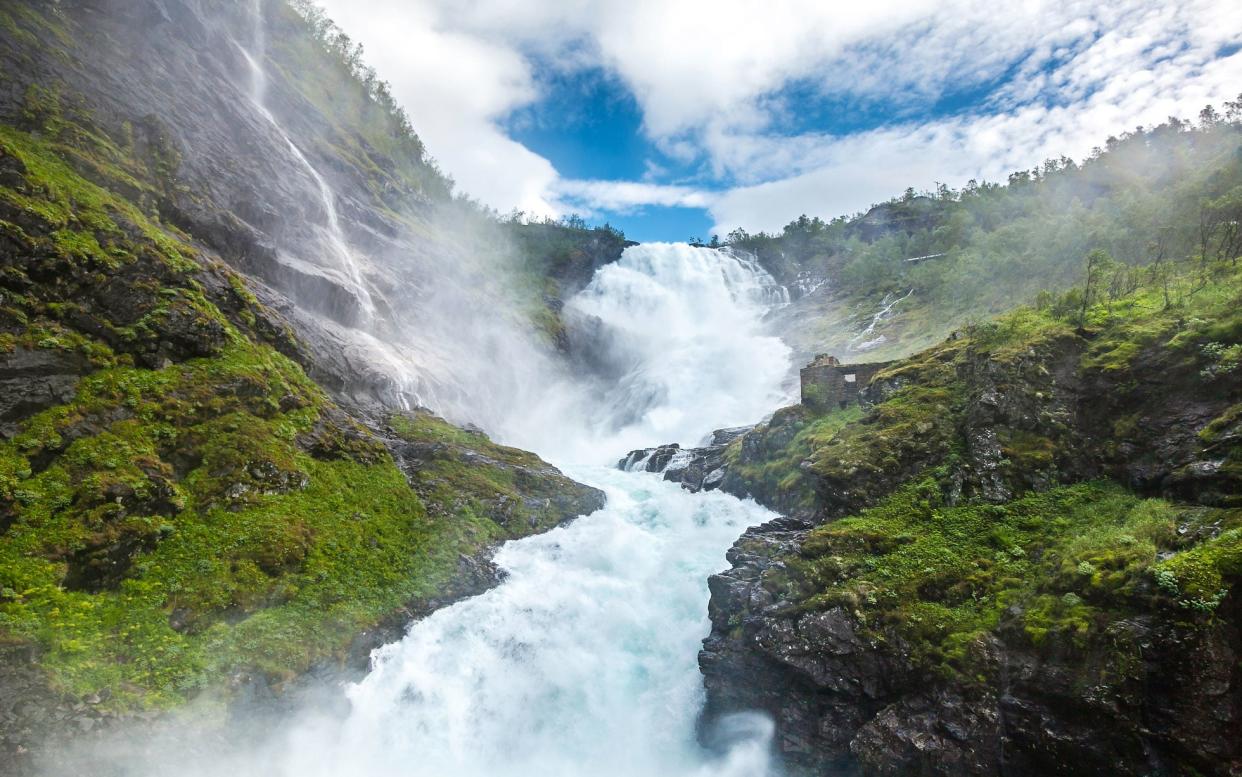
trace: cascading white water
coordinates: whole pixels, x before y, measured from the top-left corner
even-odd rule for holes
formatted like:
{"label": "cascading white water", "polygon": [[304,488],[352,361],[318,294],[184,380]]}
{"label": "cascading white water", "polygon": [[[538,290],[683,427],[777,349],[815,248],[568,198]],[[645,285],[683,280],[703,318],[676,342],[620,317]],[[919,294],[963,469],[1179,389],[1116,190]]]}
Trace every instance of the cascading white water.
{"label": "cascading white water", "polygon": [[263,19],[263,0],[252,0],[250,9],[253,19],[253,39],[251,47],[238,46],[246,61],[251,72],[250,98],[257,110],[279,135],[302,170],[309,176],[317,191],[324,214],[325,222],[321,229],[338,265],[338,270],[343,272],[352,291],[359,301],[363,325],[375,315],[375,306],[361,270],[360,261],[349,245],[341,225],[335,193],[325,179],[291,138],[275,116],[266,105],[267,78],[264,63],[266,55],[266,29]]}
{"label": "cascading white water", "polygon": [[[347,691],[352,710],[347,719],[305,723],[265,759],[261,772],[299,777],[337,775],[501,777],[674,777],[755,777],[766,774],[771,725],[758,715],[735,722],[731,747],[721,756],[704,752],[693,734],[703,695],[696,655],[708,628],[706,578],[723,565],[723,553],[746,527],[775,517],[756,504],[719,493],[692,495],[649,474],[568,465],[569,474],[607,490],[608,507],[551,533],[508,544],[495,559],[508,576],[497,589],[434,614],[412,628],[407,638],[378,652],[371,675]],[[784,292],[763,269],[736,256],[681,244],[655,244],[628,248],[619,263],[604,268],[570,305],[599,319],[614,336],[608,344],[629,370],[614,388],[597,397],[594,412],[614,419],[609,429],[592,428],[571,416],[562,417],[556,439],[533,440],[535,449],[565,464],[591,444],[613,460],[631,440],[695,442],[715,427],[758,420],[778,403],[790,352],[782,343],[759,334],[761,316]]]}
{"label": "cascading white water", "polygon": [[[177,762],[176,773],[185,777],[760,777],[768,775],[773,724],[760,714],[735,716],[720,739],[724,747],[710,752],[698,745],[695,729],[704,694],[696,656],[709,627],[707,577],[724,566],[724,553],[745,528],[776,516],[758,505],[718,492],[690,494],[652,474],[573,464],[570,457],[599,444],[609,460],[625,452],[619,441],[699,440],[714,427],[762,418],[778,402],[789,350],[757,332],[767,305],[779,298],[767,273],[728,254],[676,244],[630,247],[618,265],[604,268],[573,305],[602,319],[629,370],[624,380],[595,397],[594,411],[617,418],[632,416],[629,426],[594,427],[566,414],[538,449],[563,465],[570,475],[607,491],[607,507],[545,534],[506,544],[495,559],[507,576],[496,589],[441,610],[413,626],[405,638],[376,652],[369,676],[346,689],[347,714],[307,711],[259,745],[190,764]],[[168,761],[157,757],[143,777],[168,773]],[[513,408],[515,416],[535,412],[530,406]]]}
{"label": "cascading white water", "polygon": [[[627,248],[619,262],[605,267],[566,308],[591,328],[593,353],[606,377],[590,381],[562,373],[508,323],[460,328],[466,300],[452,294],[417,342],[393,344],[365,321],[354,334],[360,346],[375,351],[398,380],[427,366],[403,366],[401,358],[452,355],[462,363],[443,375],[506,376],[482,392],[471,382],[430,395],[434,409],[483,422],[500,440],[540,452],[576,478],[606,490],[608,506],[554,531],[505,545],[495,560],[507,577],[496,589],[436,612],[413,626],[405,638],[378,651],[369,676],[344,690],[349,710],[343,715],[308,708],[260,743],[189,764],[179,761],[175,740],[169,756],[149,755],[134,774],[227,777],[756,777],[767,775],[772,723],[758,714],[733,718],[721,750],[709,752],[698,744],[695,730],[704,695],[696,657],[707,630],[708,575],[724,566],[724,552],[746,527],[775,517],[764,508],[719,492],[692,495],[654,475],[600,467],[633,448],[667,442],[696,443],[713,429],[756,422],[786,399],[781,386],[789,365],[789,348],[760,330],[763,314],[788,300],[788,293],[748,256],[679,244],[653,244]],[[260,0],[253,0],[256,38],[245,54],[251,69],[251,95],[256,108],[284,140],[299,168],[313,179],[323,201],[325,234],[361,301],[371,306],[361,270],[343,235],[331,189],[265,106],[264,43]],[[436,339],[457,338],[446,349]]]}
{"label": "cascading white water", "polygon": [[379,651],[371,675],[347,690],[352,711],[343,722],[335,717],[306,718],[262,750],[216,760],[200,771],[183,767],[178,773],[219,777],[664,777],[761,777],[767,773],[771,723],[757,715],[735,717],[730,748],[710,754],[695,743],[694,729],[703,694],[695,657],[706,632],[706,577],[721,566],[723,550],[749,525],[773,517],[764,509],[719,493],[692,495],[654,477],[597,469],[583,474],[608,490],[609,507],[566,527],[505,546],[495,560],[509,575],[499,588],[436,613],[415,626],[406,638]]}
{"label": "cascading white water", "polygon": [[[713,429],[755,423],[788,398],[781,382],[789,367],[790,351],[779,339],[762,334],[762,318],[769,309],[788,300],[787,294],[764,269],[743,256],[686,244],[652,243],[627,248],[618,262],[602,267],[589,285],[566,305],[568,310],[595,322],[593,350],[610,375],[602,385],[574,386],[568,394],[546,391],[537,397],[539,405],[515,414],[499,431],[506,440],[562,462],[613,461],[627,450],[671,441],[694,446]],[[566,431],[567,423],[579,428]]]}
{"label": "cascading white water", "polygon": [[887,293],[881,303],[881,308],[873,316],[867,327],[849,341],[854,350],[861,352],[872,349],[885,342],[887,338],[882,334],[873,338],[872,336],[879,325],[888,319],[891,312],[896,306],[914,294],[913,288],[903,296],[898,297]]}

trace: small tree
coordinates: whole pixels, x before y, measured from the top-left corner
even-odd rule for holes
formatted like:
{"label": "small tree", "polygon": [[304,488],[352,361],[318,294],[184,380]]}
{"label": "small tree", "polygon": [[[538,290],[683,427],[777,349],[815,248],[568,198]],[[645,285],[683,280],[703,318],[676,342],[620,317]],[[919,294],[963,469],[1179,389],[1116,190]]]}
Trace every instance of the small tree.
{"label": "small tree", "polygon": [[1089,252],[1085,260],[1085,280],[1081,303],[1078,313],[1077,327],[1080,332],[1085,329],[1087,313],[1090,307],[1098,301],[1107,281],[1114,273],[1116,262],[1107,251],[1098,248]]}
{"label": "small tree", "polygon": [[1148,267],[1149,279],[1152,284],[1157,286],[1162,290],[1164,310],[1168,310],[1172,305],[1170,286],[1174,276],[1173,269],[1166,260],[1170,229],[1166,227],[1158,231],[1156,239],[1149,244],[1149,251],[1151,258]]}

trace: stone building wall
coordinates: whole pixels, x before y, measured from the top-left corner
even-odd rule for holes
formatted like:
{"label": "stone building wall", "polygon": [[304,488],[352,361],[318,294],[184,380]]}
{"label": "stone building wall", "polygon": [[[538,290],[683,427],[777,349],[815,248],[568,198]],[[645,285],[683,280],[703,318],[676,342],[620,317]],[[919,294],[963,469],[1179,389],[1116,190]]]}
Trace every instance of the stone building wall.
{"label": "stone building wall", "polygon": [[847,407],[858,400],[860,390],[867,385],[873,376],[893,362],[846,365],[842,364],[836,357],[821,353],[816,359],[800,371],[802,404],[815,410],[824,411]]}

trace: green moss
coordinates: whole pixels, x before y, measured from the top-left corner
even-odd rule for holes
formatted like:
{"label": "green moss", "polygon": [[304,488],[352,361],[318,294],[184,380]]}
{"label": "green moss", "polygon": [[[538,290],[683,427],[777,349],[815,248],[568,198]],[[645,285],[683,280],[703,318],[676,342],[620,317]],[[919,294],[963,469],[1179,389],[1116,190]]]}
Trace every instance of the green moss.
{"label": "green moss", "polygon": [[60,9],[52,3],[38,10],[18,4],[6,4],[0,11],[0,28],[25,44],[37,44],[41,38],[35,33],[48,33],[54,42],[66,48],[74,43]]}
{"label": "green moss", "polygon": [[1023,306],[987,324],[966,327],[964,333],[969,338],[971,347],[980,352],[986,352],[991,360],[1005,364],[1012,363],[1029,355],[1031,350],[1047,343],[1059,341],[1072,335],[1071,327],[1065,321],[1057,319],[1046,311]]}
{"label": "green moss", "polygon": [[1206,443],[1210,445],[1232,441],[1237,435],[1239,422],[1242,422],[1242,402],[1232,406],[1222,415],[1214,419],[1201,430],[1199,436]]}
{"label": "green moss", "polygon": [[[401,429],[411,438],[485,453],[436,463],[445,485],[422,483],[417,493],[380,443],[340,412],[299,366],[255,337],[260,305],[237,275],[199,265],[200,254],[128,201],[129,181],[108,177],[115,190],[86,179],[82,161],[56,142],[0,127],[0,150],[21,177],[0,190],[1,227],[20,253],[0,276],[2,349],[43,349],[82,355],[94,371],[80,379],[73,400],[27,417],[0,449],[0,640],[35,643],[53,682],[72,695],[111,690],[111,705],[124,707],[173,705],[247,667],[280,680],[343,652],[355,636],[413,600],[435,596],[456,572],[460,557],[513,534],[483,512],[491,497],[521,492],[513,465],[544,467],[534,456],[503,448],[437,420],[414,417]],[[229,316],[208,296],[198,278],[206,270],[226,276]],[[110,285],[125,297],[126,308],[116,313],[92,299],[93,290]],[[477,492],[463,503],[455,490],[469,486]]]}
{"label": "green moss", "polygon": [[411,453],[419,458],[419,468],[411,475],[413,486],[434,511],[449,511],[464,514],[490,522],[496,539],[510,538],[553,527],[566,518],[566,510],[553,504],[572,482],[531,453],[495,444],[480,432],[460,429],[429,413],[416,412],[390,416],[389,424],[400,438],[415,445]]}
{"label": "green moss", "polygon": [[1242,574],[1242,513],[1233,512],[1226,524],[1232,527],[1194,548],[1162,561],[1154,570],[1157,579],[1166,592],[1175,598],[1182,607],[1201,612],[1212,612],[1229,592],[1231,586]]}
{"label": "green moss", "polygon": [[[196,251],[178,241],[159,225],[152,221],[128,200],[86,179],[58,157],[65,149],[11,128],[0,126],[0,156],[14,157],[23,169],[24,184],[21,190],[0,186],[0,202],[39,224],[50,234],[46,244],[60,255],[72,260],[97,263],[105,269],[114,269],[120,264],[133,261],[133,250],[147,250],[175,271],[192,272],[199,267],[192,261]],[[144,239],[145,245],[134,246],[127,231],[137,229]],[[126,182],[113,180],[112,184],[123,190]]]}
{"label": "green moss", "polygon": [[[494,527],[463,512],[452,522],[432,520],[391,459],[363,462],[344,456],[324,460],[305,453],[299,439],[316,431],[326,399],[291,362],[267,348],[241,342],[215,359],[195,360],[160,370],[114,367],[86,378],[74,402],[36,415],[0,453],[3,492],[16,514],[0,552],[0,587],[16,593],[0,606],[0,629],[41,643],[47,651],[43,662],[66,689],[76,693],[112,688],[119,704],[172,702],[240,666],[253,666],[281,678],[345,647],[355,634],[414,597],[431,595],[455,569],[457,556],[494,538]],[[107,571],[127,546],[129,570],[113,581]],[[30,459],[51,454],[54,462],[36,473]],[[96,552],[109,562],[96,571],[90,566]]]}
{"label": "green moss", "polygon": [[812,467],[817,474],[837,480],[885,472],[902,467],[906,462],[925,458],[940,452],[944,448],[951,433],[952,407],[959,395],[953,388],[912,385],[895,392],[888,400],[872,409],[865,423],[858,423],[816,450],[811,459]]}
{"label": "green moss", "polygon": [[784,506],[812,507],[815,499],[814,482],[809,478],[803,465],[815,452],[831,444],[841,429],[863,417],[864,411],[856,404],[844,409],[836,409],[819,416],[801,407],[780,412],[768,423],[751,432],[751,441],[763,453],[756,458],[742,455],[743,439],[735,440],[724,453],[731,475],[741,480],[750,491],[791,495],[796,505],[787,500]]}
{"label": "green moss", "polygon": [[[1143,500],[1110,483],[1087,483],[1023,497],[1004,505],[944,505],[936,483],[928,480],[906,486],[877,507],[812,531],[792,566],[805,608],[848,607],[877,639],[899,638],[909,645],[917,662],[928,668],[969,679],[978,673],[970,648],[980,636],[997,629],[1005,618],[1015,619],[1034,646],[1051,640],[1083,647],[1101,637],[1106,626],[1126,614],[1153,606],[1162,599],[1152,582],[1152,571],[1201,553],[1201,548],[1181,550],[1175,526],[1186,510],[1159,500]],[[1174,553],[1170,561],[1156,563],[1160,552]]]}
{"label": "green moss", "polygon": [[[1052,308],[1019,310],[990,324],[969,327],[942,345],[894,364],[873,378],[873,407],[818,436],[806,431],[831,420],[804,407],[780,411],[772,422],[729,448],[731,471],[747,483],[766,483],[768,502],[776,500],[793,472],[816,477],[808,509],[829,518],[852,513],[809,532],[798,557],[773,559],[763,585],[805,610],[842,607],[854,616],[867,639],[910,655],[917,667],[969,682],[990,682],[984,637],[1023,641],[1036,652],[1089,654],[1105,685],[1133,670],[1142,649],[1113,627],[1130,617],[1154,614],[1190,630],[1209,623],[1242,574],[1242,512],[1228,508],[1242,471],[1238,408],[1224,401],[1236,388],[1234,349],[1242,332],[1242,279],[1237,270],[1222,268],[1211,280],[1198,279],[1176,306],[1166,306],[1163,291],[1146,290],[1090,308],[1086,332],[1073,332]],[[1181,403],[1217,409],[1219,415],[1199,431],[1200,460],[1214,463],[1196,482],[1207,506],[1146,499],[1110,482],[1056,485],[1081,467],[1074,455],[1115,456],[1122,443],[1151,447],[1146,431],[1174,394]],[[1070,430],[1066,411],[1083,393],[1065,387],[1086,387],[1100,399],[1089,417]],[[974,436],[981,428],[995,432],[1000,461],[987,458]],[[1005,484],[1002,490],[970,491],[981,466]]]}
{"label": "green moss", "polygon": [[1056,447],[1055,441],[1046,436],[1023,430],[1003,429],[998,436],[1004,455],[1015,467],[1034,470],[1045,469],[1053,464]]}

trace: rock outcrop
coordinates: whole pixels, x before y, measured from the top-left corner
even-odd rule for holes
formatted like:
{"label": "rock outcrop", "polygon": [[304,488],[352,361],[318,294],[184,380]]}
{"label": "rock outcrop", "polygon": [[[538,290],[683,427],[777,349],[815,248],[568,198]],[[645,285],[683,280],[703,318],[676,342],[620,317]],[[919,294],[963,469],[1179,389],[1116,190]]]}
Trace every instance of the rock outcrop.
{"label": "rock outcrop", "polygon": [[1218,370],[1205,343],[1237,329],[1227,305],[1204,304],[1193,324],[1155,306],[1083,335],[1047,318],[1035,324],[1028,313],[968,333],[879,373],[863,391],[869,409],[820,414],[789,408],[730,445],[722,486],[789,515],[748,531],[727,555],[732,568],[710,580],[712,631],[699,658],[709,691],[706,720],[740,709],[764,709],[776,719],[779,753],[791,774],[1242,774],[1242,598],[1238,511],[1242,495],[1236,413],[1242,385],[1235,372]]}
{"label": "rock outcrop", "polygon": [[707,444],[702,447],[683,449],[676,443],[651,448],[632,451],[617,464],[619,469],[630,471],[643,471],[663,474],[666,481],[677,482],[684,488],[693,493],[720,488],[726,473],[724,456],[728,445],[754,427],[736,427],[714,431]]}

